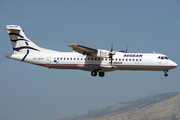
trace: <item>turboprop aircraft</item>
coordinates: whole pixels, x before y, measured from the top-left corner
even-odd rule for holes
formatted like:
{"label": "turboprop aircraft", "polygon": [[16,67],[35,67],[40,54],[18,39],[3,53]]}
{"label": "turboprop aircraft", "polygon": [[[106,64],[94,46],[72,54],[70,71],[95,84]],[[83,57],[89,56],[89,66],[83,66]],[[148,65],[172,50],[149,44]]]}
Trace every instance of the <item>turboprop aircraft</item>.
{"label": "turboprop aircraft", "polygon": [[127,53],[127,48],[126,51],[113,51],[113,46],[111,46],[111,50],[95,49],[75,44],[69,44],[68,46],[72,48],[73,52],[60,52],[43,48],[38,46],[31,41],[31,40],[26,37],[23,31],[20,26],[14,25],[7,25],[5,29],[9,32],[10,39],[14,53],[10,55],[6,55],[7,58],[14,59],[20,61],[25,62],[44,67],[56,69],[77,69],[86,71],[90,71],[92,76],[97,76],[98,73],[101,78],[105,75],[105,72],[109,72],[117,70],[132,70],[137,71],[135,70],[150,71],[162,71],[164,72],[164,76],[167,77],[168,75],[167,73],[168,71],[177,67],[177,64],[168,58],[166,55],[154,53]]}

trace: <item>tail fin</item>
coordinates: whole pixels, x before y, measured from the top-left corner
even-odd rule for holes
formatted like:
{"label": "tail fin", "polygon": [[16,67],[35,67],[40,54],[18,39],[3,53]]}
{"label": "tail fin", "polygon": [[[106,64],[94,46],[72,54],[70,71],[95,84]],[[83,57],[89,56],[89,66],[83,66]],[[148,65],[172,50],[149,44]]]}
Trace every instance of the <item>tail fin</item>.
{"label": "tail fin", "polygon": [[33,42],[26,37],[23,31],[20,26],[14,25],[7,25],[5,30],[7,30],[9,34],[10,39],[12,44],[12,49],[13,47],[14,54],[25,53],[32,51],[32,52],[35,51],[40,51],[42,48],[33,43]]}

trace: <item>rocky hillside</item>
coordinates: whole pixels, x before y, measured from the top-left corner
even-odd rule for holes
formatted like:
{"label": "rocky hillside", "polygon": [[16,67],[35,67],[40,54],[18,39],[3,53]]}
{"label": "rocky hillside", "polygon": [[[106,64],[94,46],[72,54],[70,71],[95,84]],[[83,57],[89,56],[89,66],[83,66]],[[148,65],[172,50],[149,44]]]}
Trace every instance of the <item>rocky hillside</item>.
{"label": "rocky hillside", "polygon": [[116,104],[97,110],[92,110],[80,115],[75,115],[70,117],[59,119],[60,120],[180,120],[180,94],[179,92],[177,93],[169,93],[154,95],[139,99],[135,101],[127,102],[120,102]]}

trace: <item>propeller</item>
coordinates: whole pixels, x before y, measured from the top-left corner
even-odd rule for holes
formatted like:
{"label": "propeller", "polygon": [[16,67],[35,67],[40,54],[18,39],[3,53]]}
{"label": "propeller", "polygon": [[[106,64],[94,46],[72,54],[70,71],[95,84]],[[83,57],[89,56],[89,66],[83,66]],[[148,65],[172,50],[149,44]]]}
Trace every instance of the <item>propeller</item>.
{"label": "propeller", "polygon": [[128,45],[127,43],[126,50],[122,50],[118,52],[120,52],[127,53],[128,49]]}
{"label": "propeller", "polygon": [[113,43],[112,41],[111,50],[109,54],[109,57],[111,61],[111,66],[112,64],[113,55],[115,55],[115,53],[113,53]]}

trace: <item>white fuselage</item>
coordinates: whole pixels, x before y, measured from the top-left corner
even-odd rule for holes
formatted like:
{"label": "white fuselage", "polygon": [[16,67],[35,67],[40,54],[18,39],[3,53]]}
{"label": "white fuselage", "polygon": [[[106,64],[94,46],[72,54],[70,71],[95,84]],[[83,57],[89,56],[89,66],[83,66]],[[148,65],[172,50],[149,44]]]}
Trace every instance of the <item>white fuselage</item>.
{"label": "white fuselage", "polygon": [[28,54],[15,54],[6,57],[14,59],[21,61],[22,61],[22,58],[26,55],[26,59],[25,57],[24,62],[26,62],[45,67],[49,68],[60,69],[78,69],[88,71],[92,71],[92,69],[98,69],[104,72],[112,71],[117,70],[141,70],[160,71],[169,70],[174,68],[178,65],[177,64],[169,59],[161,59],[161,57],[165,57],[166,56],[162,54],[148,53],[128,53],[116,52],[116,55],[113,56],[112,64],[111,66],[110,58],[98,58],[90,56],[83,55],[75,52],[60,52],[54,51],[48,50],[50,51],[42,52],[32,52]]}
{"label": "white fuselage", "polygon": [[96,76],[98,72],[100,77],[104,77],[106,71],[107,72],[118,70],[143,70],[160,71],[164,71],[164,74],[166,78],[168,76],[167,71],[176,67],[177,67],[177,64],[166,57],[166,56],[162,54],[136,53],[127,53],[127,49],[125,54],[124,52],[113,51],[113,46],[111,47],[111,51],[99,49],[95,49],[75,44],[69,44],[68,46],[72,48],[72,49],[77,52],[59,52],[52,50],[42,48],[33,43],[30,39],[27,38],[20,26],[14,25],[7,25],[5,30],[7,30],[9,35],[12,46],[14,52],[15,53],[11,55],[7,55],[7,57],[13,59],[33,64],[49,68],[60,69],[78,69],[87,71],[91,71],[91,76]]}

